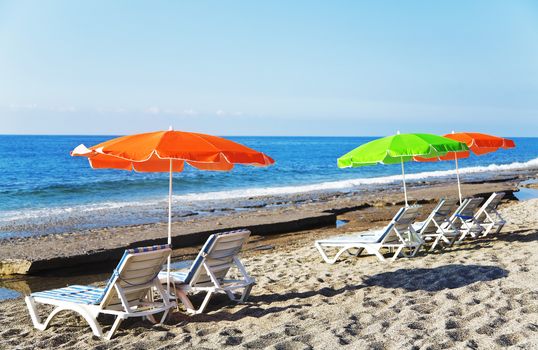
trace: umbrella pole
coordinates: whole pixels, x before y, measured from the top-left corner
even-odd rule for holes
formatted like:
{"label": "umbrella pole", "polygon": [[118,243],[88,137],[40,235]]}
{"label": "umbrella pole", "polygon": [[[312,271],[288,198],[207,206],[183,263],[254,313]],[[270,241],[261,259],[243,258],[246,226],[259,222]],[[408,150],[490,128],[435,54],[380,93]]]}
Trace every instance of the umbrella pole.
{"label": "umbrella pole", "polygon": [[[170,246],[172,242],[171,235],[171,231],[172,209],[172,191],[173,181],[172,183],[173,175],[173,162],[171,158],[170,161],[169,184],[169,188],[168,223],[168,237],[167,242]],[[171,255],[169,255],[167,261],[167,294],[170,295],[170,273]]]}
{"label": "umbrella pole", "polygon": [[462,197],[460,180],[458,162],[458,160],[456,152],[454,152],[455,163],[456,167],[456,172],[458,185],[458,189],[460,205],[462,204]]}
{"label": "umbrella pole", "polygon": [[405,175],[404,166],[403,157],[401,157],[402,176],[403,182],[404,193],[405,201],[405,206],[408,207],[408,200],[407,196],[406,187]]}

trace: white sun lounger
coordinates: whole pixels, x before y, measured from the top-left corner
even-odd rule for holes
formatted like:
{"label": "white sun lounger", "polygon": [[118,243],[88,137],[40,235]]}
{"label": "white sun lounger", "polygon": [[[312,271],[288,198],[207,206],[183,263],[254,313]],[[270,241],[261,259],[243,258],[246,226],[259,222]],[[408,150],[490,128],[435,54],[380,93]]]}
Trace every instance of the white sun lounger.
{"label": "white sun lounger", "polygon": [[451,245],[457,237],[457,230],[453,229],[449,223],[449,217],[458,203],[458,199],[441,199],[437,206],[433,209],[431,213],[425,221],[413,224],[413,227],[426,243],[430,241],[431,245],[429,251],[433,251],[440,241],[447,245]]}
{"label": "white sun lounger", "polygon": [[494,192],[484,203],[476,213],[475,215],[475,221],[481,225],[485,229],[480,237],[486,237],[496,226],[495,234],[500,232],[506,222],[499,213],[496,209],[498,205],[501,201],[505,194],[504,192]]}
{"label": "white sun lounger", "polygon": [[[40,330],[45,330],[53,318],[62,311],[67,310],[77,312],[88,322],[95,336],[104,337],[97,318],[101,314],[109,314],[117,317],[105,339],[110,339],[118,328],[122,320],[131,317],[145,317],[155,324],[154,314],[164,312],[160,322],[164,321],[170,308],[176,306],[166,296],[162,302],[155,302],[153,298],[152,289],[156,288],[164,297],[166,294],[157,276],[167,258],[172,253],[169,245],[130,249],[126,250],[112,276],[104,289],[90,286],[73,285],[68,287],[33,293],[25,299],[34,327]],[[56,306],[43,324],[37,309],[37,304],[46,304]]]}
{"label": "white sun lounger", "polygon": [[[214,234],[210,236],[199,253],[195,260],[183,262],[186,267],[183,271],[171,271],[172,290],[182,302],[189,313],[194,314],[202,313],[206,307],[213,293],[225,293],[233,301],[244,302],[248,297],[255,282],[254,278],[250,277],[238,256],[244,243],[248,240],[251,231],[245,230],[232,231]],[[187,293],[203,292],[207,293],[200,307],[196,310],[187,295]],[[243,278],[237,279],[226,279],[226,275],[234,264]],[[167,283],[167,273],[163,271],[158,275],[162,283]],[[233,293],[242,289],[242,295],[237,299]]]}
{"label": "white sun lounger", "polygon": [[459,237],[456,241],[460,243],[468,236],[475,238],[484,230],[480,223],[476,221],[474,214],[479,206],[483,201],[483,197],[478,197],[476,198],[471,198],[465,199],[461,206],[456,211],[449,220],[451,226],[455,229],[459,231]]}
{"label": "white sun lounger", "polygon": [[[388,225],[384,229],[375,231],[369,231],[359,234],[332,238],[316,241],[315,245],[325,262],[332,264],[346,251],[353,249],[358,249],[357,256],[361,254],[365,249],[368,254],[372,254],[382,261],[386,261],[381,252],[384,248],[395,253],[389,260],[393,261],[401,255],[408,257],[414,257],[424,242],[411,225],[416,219],[419,213],[420,206],[413,206],[400,209]],[[325,250],[337,248],[338,250],[335,256],[330,259]],[[410,252],[405,254],[404,250],[408,250]]]}

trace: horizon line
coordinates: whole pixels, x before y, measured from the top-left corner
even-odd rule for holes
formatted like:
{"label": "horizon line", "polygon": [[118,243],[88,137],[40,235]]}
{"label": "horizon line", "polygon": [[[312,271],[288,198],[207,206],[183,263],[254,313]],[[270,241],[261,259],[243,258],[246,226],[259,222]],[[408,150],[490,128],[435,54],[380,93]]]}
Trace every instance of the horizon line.
{"label": "horizon line", "polygon": [[[291,137],[302,138],[314,137],[323,138],[340,137],[344,138],[365,137],[382,137],[389,136],[392,134],[386,135],[254,135],[242,135],[222,134],[218,135],[214,134],[206,134],[222,137]],[[167,131],[165,130],[156,130],[154,131],[138,132],[134,133],[124,134],[80,134],[76,133],[70,134],[62,134],[64,133],[56,134],[39,134],[33,133],[23,134],[15,133],[11,134],[7,133],[0,133],[0,136],[112,136],[110,137],[132,135],[145,133],[159,131]],[[501,137],[516,138],[538,138],[538,136],[512,136],[503,136]],[[196,133],[205,134],[207,133],[197,132]],[[436,135],[440,135],[442,134],[430,133]]]}

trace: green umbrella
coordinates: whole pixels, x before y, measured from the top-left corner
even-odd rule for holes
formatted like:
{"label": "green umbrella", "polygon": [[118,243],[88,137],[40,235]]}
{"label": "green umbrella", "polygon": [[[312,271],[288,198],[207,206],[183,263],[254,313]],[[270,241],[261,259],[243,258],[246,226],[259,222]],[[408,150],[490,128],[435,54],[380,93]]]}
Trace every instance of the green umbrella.
{"label": "green umbrella", "polygon": [[337,163],[339,168],[355,167],[380,164],[394,164],[401,163],[405,201],[406,207],[408,204],[405,179],[404,162],[413,160],[413,157],[418,156],[425,158],[437,158],[445,155],[449,152],[456,152],[468,150],[467,145],[441,136],[430,134],[402,134],[398,134],[377,139],[364,144],[346,154],[339,158]]}

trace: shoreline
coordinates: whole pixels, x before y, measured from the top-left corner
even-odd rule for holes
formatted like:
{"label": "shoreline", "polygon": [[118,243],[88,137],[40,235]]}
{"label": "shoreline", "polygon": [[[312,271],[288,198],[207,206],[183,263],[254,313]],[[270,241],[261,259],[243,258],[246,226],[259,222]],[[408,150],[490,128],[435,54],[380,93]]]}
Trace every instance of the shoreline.
{"label": "shoreline", "polygon": [[[0,347],[27,349],[36,347],[85,349],[89,348],[157,348],[258,349],[263,348],[286,349],[332,349],[338,347],[388,349],[444,349],[451,348],[492,349],[510,347],[534,350],[538,345],[538,292],[535,285],[538,275],[538,258],[535,253],[538,243],[538,198],[524,202],[511,201],[501,206],[501,213],[508,223],[500,234],[483,239],[467,241],[460,245],[432,253],[421,252],[416,258],[399,259],[392,263],[381,263],[374,256],[345,257],[333,265],[325,264],[312,244],[313,240],[337,234],[349,233],[366,225],[381,226],[394,214],[395,207],[373,207],[343,214],[353,221],[341,228],[325,228],[268,237],[254,237],[241,255],[241,260],[256,281],[249,300],[241,304],[232,303],[223,295],[217,295],[211,300],[206,313],[193,316],[175,310],[163,325],[153,326],[147,321],[135,319],[124,321],[115,336],[110,342],[93,337],[87,324],[73,313],[62,313],[45,332],[34,329],[22,298],[0,302],[3,312],[0,316]],[[82,276],[80,282],[102,285],[109,272],[101,278]],[[254,246],[266,243],[265,238],[272,238],[272,249],[254,250]],[[102,317],[105,332],[111,327],[113,319]],[[200,295],[194,300],[200,302],[204,295]]]}
{"label": "shoreline", "polygon": [[[249,227],[253,237],[279,235],[323,227],[335,227],[337,218],[353,212],[367,213],[370,208],[374,210],[384,208],[390,212],[392,207],[403,205],[402,190],[389,185],[386,189],[347,193],[320,195],[315,199],[296,196],[289,198],[287,205],[274,207],[262,206],[250,211],[229,212],[227,216],[207,217],[190,217],[180,221],[173,221],[173,236],[174,256],[181,255],[180,249],[192,247],[203,243],[211,233]],[[74,274],[113,267],[125,248],[166,243],[166,223],[162,223],[114,227],[59,234],[51,234],[31,237],[3,239],[0,248],[0,275],[23,274],[40,274],[53,272],[67,266],[70,273]],[[508,191],[507,199],[515,199],[511,193],[515,192],[520,182],[534,177],[532,172],[526,172],[516,176],[502,176],[488,181],[468,182],[461,185],[465,195],[484,195],[496,191]],[[457,196],[457,184],[424,182],[409,187],[410,204],[414,202],[428,206],[445,196]],[[375,214],[363,221],[367,228],[379,220]]]}
{"label": "shoreline", "polygon": [[[187,221],[193,217],[197,219],[222,217],[237,212],[251,212],[261,208],[286,207],[293,206],[298,203],[307,203],[327,200],[335,196],[358,196],[379,190],[401,191],[401,174],[368,178],[357,178],[294,186],[258,188],[173,195],[172,213],[174,221]],[[122,202],[108,201],[104,192],[102,200],[73,206],[62,206],[40,207],[0,212],[0,241],[6,239],[78,232],[119,227],[162,223],[167,215],[167,202],[164,195],[158,198],[145,199]],[[513,178],[522,179],[536,174],[538,167],[530,164],[523,168],[504,169],[502,165],[491,165],[465,168],[470,171],[465,174],[465,183],[477,183],[499,181]],[[408,187],[419,187],[456,182],[455,174],[446,174],[454,170],[438,171],[406,174]],[[345,183],[344,188],[325,186]]]}

